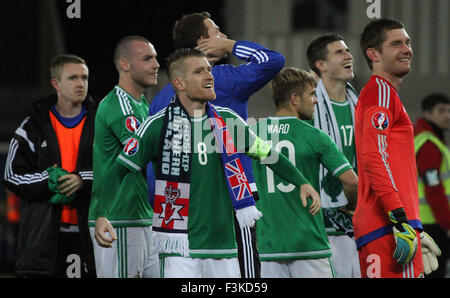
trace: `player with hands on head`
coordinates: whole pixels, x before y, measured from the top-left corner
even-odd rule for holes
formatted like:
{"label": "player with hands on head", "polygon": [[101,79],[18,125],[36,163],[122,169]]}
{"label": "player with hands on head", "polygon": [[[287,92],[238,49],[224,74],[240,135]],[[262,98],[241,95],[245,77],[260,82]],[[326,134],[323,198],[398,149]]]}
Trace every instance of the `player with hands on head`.
{"label": "player with hands on head", "polygon": [[[291,183],[300,187],[303,200],[312,201],[311,213],[318,213],[320,205],[320,197],[294,165],[286,158],[252,133],[243,119],[230,109],[210,104],[216,97],[211,66],[202,50],[182,48],[172,53],[168,60],[168,73],[170,81],[177,94],[166,109],[146,119],[135,135],[126,145],[106,175],[102,189],[106,197],[112,194],[108,183],[124,184],[123,177],[132,173],[143,176],[141,169],[146,167],[148,162],[152,162],[156,173],[153,232],[157,250],[161,259],[162,277],[241,277],[237,255],[236,240],[234,228],[234,210],[240,227],[251,227],[263,215],[255,206],[255,202],[238,153],[244,153],[253,158],[264,161],[276,173]],[[97,229],[99,236],[106,244],[111,243],[104,231],[111,231],[111,226],[106,218],[98,218]],[[109,208],[108,201],[101,200],[100,210],[106,215]],[[207,135],[214,136],[213,140],[205,141]]]}
{"label": "player with hands on head", "polygon": [[[172,32],[173,42],[175,49],[186,48],[195,48],[205,52],[208,60],[212,67],[212,73],[215,80],[216,104],[220,106],[230,108],[246,121],[248,117],[248,101],[253,94],[262,88],[283,68],[285,60],[282,54],[250,41],[235,40],[221,32],[220,28],[213,20],[208,12],[186,14],[174,23]],[[242,276],[247,278],[260,277],[260,264],[256,242],[256,231],[254,227],[241,229],[235,220],[239,259]],[[154,115],[162,109],[168,106],[175,93],[174,88],[168,83],[161,91],[157,93],[150,105],[149,115]],[[255,200],[259,200],[257,190],[253,177],[250,158],[244,154],[240,155],[241,160]],[[154,199],[155,180],[153,166],[149,163],[147,171],[149,194],[149,199],[152,203]],[[231,55],[240,60],[241,64],[237,65],[227,64],[217,64],[221,60]]]}

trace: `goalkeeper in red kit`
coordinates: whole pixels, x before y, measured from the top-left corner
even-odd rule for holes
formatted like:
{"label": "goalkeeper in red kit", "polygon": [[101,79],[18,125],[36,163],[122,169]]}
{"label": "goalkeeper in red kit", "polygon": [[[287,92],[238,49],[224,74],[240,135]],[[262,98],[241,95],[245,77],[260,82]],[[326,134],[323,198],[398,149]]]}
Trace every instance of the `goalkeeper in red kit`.
{"label": "goalkeeper in red kit", "polygon": [[355,134],[359,182],[358,187],[358,201],[353,219],[355,236],[359,255],[362,277],[410,278],[423,276],[424,264],[441,253],[434,242],[423,230],[419,215],[419,207],[416,164],[415,158],[413,125],[400,99],[398,92],[404,76],[411,71],[410,65],[413,54],[409,37],[402,23],[388,19],[381,19],[370,22],[365,28],[361,37],[361,48],[372,72],[372,76],[361,92],[355,112]]}

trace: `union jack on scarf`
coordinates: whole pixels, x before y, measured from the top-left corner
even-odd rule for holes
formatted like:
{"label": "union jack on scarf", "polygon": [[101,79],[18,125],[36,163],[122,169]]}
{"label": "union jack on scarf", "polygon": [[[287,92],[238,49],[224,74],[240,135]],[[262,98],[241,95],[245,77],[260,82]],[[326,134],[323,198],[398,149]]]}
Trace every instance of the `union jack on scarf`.
{"label": "union jack on scarf", "polygon": [[232,203],[235,210],[238,210],[250,206],[254,206],[255,202],[251,191],[250,186],[244,171],[237,151],[235,147],[229,131],[223,119],[213,106],[208,102],[206,107],[206,111],[214,132],[216,141],[224,168],[226,179],[227,177],[227,185]]}

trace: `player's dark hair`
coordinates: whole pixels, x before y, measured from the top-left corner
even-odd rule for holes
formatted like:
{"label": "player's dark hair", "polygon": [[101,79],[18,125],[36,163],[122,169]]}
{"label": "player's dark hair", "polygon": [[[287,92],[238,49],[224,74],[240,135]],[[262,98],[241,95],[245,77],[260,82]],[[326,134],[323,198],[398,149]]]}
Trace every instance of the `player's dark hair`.
{"label": "player's dark hair", "polygon": [[444,94],[440,93],[434,93],[425,97],[422,101],[421,107],[423,112],[428,111],[432,111],[434,107],[438,104],[442,103],[446,104],[450,104],[450,100],[449,97]]}
{"label": "player's dark hair", "polygon": [[174,72],[180,67],[181,63],[185,61],[187,58],[192,57],[206,57],[205,53],[197,49],[191,48],[180,48],[171,53],[167,59],[167,73],[170,81],[172,80]]}
{"label": "player's dark hair", "polygon": [[185,15],[180,19],[176,21],[174,25],[172,30],[172,34],[173,42],[175,49],[186,48],[193,48],[197,46],[197,42],[200,37],[208,38],[208,31],[204,21],[212,16],[207,12],[202,12],[200,13],[194,13]]}
{"label": "player's dark hair", "polygon": [[272,96],[275,102],[276,107],[282,106],[290,97],[292,93],[297,93],[300,97],[309,85],[316,87],[317,83],[315,79],[312,75],[305,71],[297,68],[292,67],[288,67],[281,70],[274,78],[271,82]]}
{"label": "player's dark hair", "polygon": [[119,60],[126,54],[128,47],[131,42],[137,41],[141,41],[146,43],[150,43],[150,41],[144,37],[137,35],[129,35],[131,36],[126,36],[120,39],[117,43],[115,47],[114,54],[114,62],[117,69],[119,72]]}
{"label": "player's dark hair", "polygon": [[51,62],[50,67],[50,74],[52,79],[55,78],[59,80],[61,77],[61,69],[62,69],[64,65],[71,63],[78,64],[83,64],[87,66],[85,60],[78,56],[71,54],[62,54],[54,57]]}
{"label": "player's dark hair", "polygon": [[320,78],[321,76],[320,70],[315,66],[316,61],[322,60],[326,60],[326,57],[328,53],[327,46],[329,44],[336,41],[342,41],[343,39],[342,37],[336,34],[328,34],[317,38],[310,43],[307,50],[307,57],[309,66]]}
{"label": "player's dark hair", "polygon": [[372,61],[367,55],[366,51],[370,48],[374,48],[380,52],[382,43],[386,40],[386,32],[395,29],[401,29],[405,28],[403,24],[400,21],[392,19],[378,19],[370,22],[366,25],[361,36],[360,42],[360,46],[362,50],[364,56],[371,70],[372,68]]}

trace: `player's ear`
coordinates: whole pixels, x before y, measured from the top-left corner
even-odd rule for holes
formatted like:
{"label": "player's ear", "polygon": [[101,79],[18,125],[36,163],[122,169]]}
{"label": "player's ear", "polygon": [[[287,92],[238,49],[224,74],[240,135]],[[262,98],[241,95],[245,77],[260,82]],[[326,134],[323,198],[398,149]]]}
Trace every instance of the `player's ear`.
{"label": "player's ear", "polygon": [[367,49],[366,50],[366,54],[369,59],[373,62],[378,62],[380,61],[379,52],[374,48],[369,48]]}
{"label": "player's ear", "polygon": [[326,65],[325,61],[321,60],[317,60],[315,63],[315,67],[321,72],[319,73],[324,73],[322,72],[326,71]]}
{"label": "player's ear", "polygon": [[57,78],[52,78],[50,81],[51,84],[56,91],[58,91],[60,88],[60,84]]}
{"label": "player's ear", "polygon": [[292,94],[291,92],[290,98],[290,102],[292,106],[297,106],[299,103],[301,99],[298,95],[297,93],[293,92]]}
{"label": "player's ear", "polygon": [[178,77],[177,77],[173,79],[172,83],[173,87],[177,90],[184,90],[185,88],[185,83],[182,78]]}
{"label": "player's ear", "polygon": [[128,60],[124,58],[120,58],[119,63],[120,68],[125,72],[129,72],[131,67]]}

